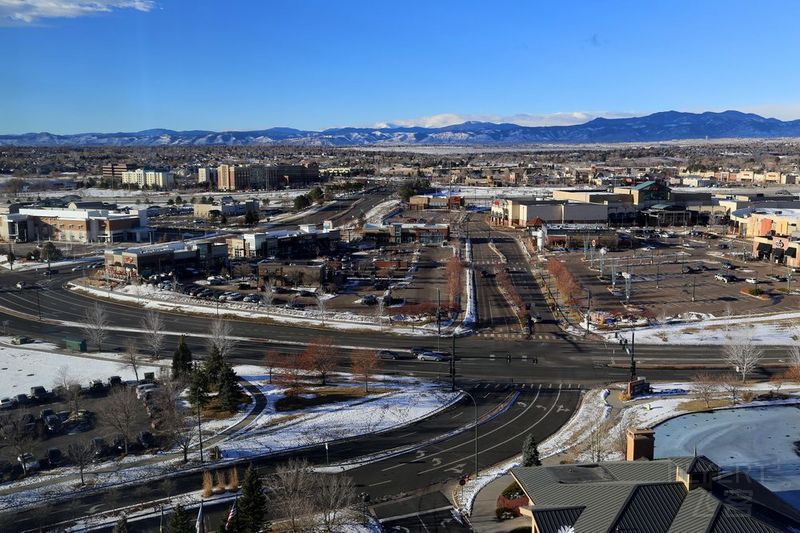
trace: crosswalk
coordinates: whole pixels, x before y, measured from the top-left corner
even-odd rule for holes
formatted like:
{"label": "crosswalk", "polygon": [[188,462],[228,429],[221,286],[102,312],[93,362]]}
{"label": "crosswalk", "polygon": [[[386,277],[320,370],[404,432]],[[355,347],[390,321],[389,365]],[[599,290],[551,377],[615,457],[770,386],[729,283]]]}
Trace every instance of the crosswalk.
{"label": "crosswalk", "polygon": [[529,264],[523,261],[514,261],[504,262],[498,259],[491,259],[489,260],[479,260],[473,261],[473,266],[478,266],[499,265],[521,269],[529,267]]}
{"label": "crosswalk", "polygon": [[582,385],[578,383],[555,382],[547,383],[515,383],[481,382],[470,387],[470,390],[477,391],[481,390],[489,392],[493,391],[500,392],[510,390],[537,390],[546,391],[559,389],[563,391],[574,390],[578,391],[582,390]]}
{"label": "crosswalk", "polygon": [[550,340],[548,341],[563,339],[574,341],[579,340],[576,336],[568,335],[561,336],[550,334],[534,334],[529,336],[522,333],[511,333],[489,332],[479,332],[474,336],[478,337],[498,339],[510,339],[545,340]]}

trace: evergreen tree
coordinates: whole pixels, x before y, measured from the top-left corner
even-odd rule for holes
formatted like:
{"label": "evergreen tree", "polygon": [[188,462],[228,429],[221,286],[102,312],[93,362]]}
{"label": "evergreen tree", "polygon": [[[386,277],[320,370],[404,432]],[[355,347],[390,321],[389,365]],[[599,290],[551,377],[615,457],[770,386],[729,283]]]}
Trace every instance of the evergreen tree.
{"label": "evergreen tree", "polygon": [[541,466],[541,462],[537,442],[532,432],[526,438],[523,444],[523,456],[521,465],[525,467],[536,466]]}
{"label": "evergreen tree", "polygon": [[244,221],[247,225],[252,226],[258,223],[259,219],[259,216],[257,212],[252,210],[248,210],[245,215]]}
{"label": "evergreen tree", "polygon": [[191,372],[192,366],[192,356],[191,351],[185,341],[185,336],[182,335],[179,343],[173,355],[172,364],[172,374],[173,378],[179,378],[187,375]]}
{"label": "evergreen tree", "polygon": [[219,376],[217,383],[219,395],[218,396],[221,406],[230,411],[235,411],[238,406],[240,399],[240,388],[236,374],[230,365],[224,364]]}
{"label": "evergreen tree", "polygon": [[198,403],[200,407],[204,406],[208,401],[209,384],[207,376],[202,369],[196,369],[191,373],[190,390],[190,400],[195,407]]}
{"label": "evergreen tree", "polygon": [[170,516],[166,530],[169,533],[195,533],[195,528],[190,515],[181,505],[177,505]]}
{"label": "evergreen tree", "polygon": [[262,481],[251,464],[246,471],[243,483],[241,496],[238,500],[238,511],[237,515],[239,524],[239,531],[242,533],[256,533],[267,528],[266,517],[266,508],[267,500],[263,490]]}
{"label": "evergreen tree", "polygon": [[124,514],[116,523],[113,529],[113,533],[128,533],[129,531],[127,520]]}
{"label": "evergreen tree", "polygon": [[212,345],[211,351],[204,365],[204,370],[206,374],[212,382],[217,383],[221,373],[225,364],[223,359],[217,347]]}

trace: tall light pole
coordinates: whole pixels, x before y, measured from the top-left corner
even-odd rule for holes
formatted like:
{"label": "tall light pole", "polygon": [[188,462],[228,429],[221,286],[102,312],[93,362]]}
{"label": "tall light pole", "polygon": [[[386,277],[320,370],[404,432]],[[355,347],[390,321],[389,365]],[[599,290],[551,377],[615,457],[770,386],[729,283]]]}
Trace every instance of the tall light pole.
{"label": "tall light pole", "polygon": [[478,412],[477,403],[474,397],[469,393],[462,389],[458,391],[469,397],[472,401],[474,405],[474,448],[475,470],[475,477],[477,478],[479,472],[479,468],[478,435]]}
{"label": "tall light pole", "polygon": [[440,293],[440,289],[441,288],[437,287],[437,351],[440,351],[441,325],[441,310]]}

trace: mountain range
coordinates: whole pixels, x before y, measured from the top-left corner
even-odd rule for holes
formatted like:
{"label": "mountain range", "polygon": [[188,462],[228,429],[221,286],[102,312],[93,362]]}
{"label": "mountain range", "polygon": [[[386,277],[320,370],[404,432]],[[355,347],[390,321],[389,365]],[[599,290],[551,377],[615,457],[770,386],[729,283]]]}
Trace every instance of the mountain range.
{"label": "mountain range", "polygon": [[45,132],[14,135],[0,135],[0,146],[172,146],[252,145],[357,146],[380,145],[498,145],[646,142],[697,139],[800,137],[800,120],[784,121],[736,111],[693,113],[666,111],[640,117],[611,119],[597,118],[583,124],[567,126],[524,126],[508,123],[470,122],[436,128],[413,127],[362,128],[350,127],[311,131],[280,127],[253,131],[208,131],[202,130],[180,131],[156,129],[125,133],[87,133],[60,135]]}

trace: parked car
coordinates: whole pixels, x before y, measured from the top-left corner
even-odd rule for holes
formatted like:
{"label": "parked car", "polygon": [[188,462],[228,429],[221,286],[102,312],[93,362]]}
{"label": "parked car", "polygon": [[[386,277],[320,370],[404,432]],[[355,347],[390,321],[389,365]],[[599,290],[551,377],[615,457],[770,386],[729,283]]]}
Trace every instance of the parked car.
{"label": "parked car", "polygon": [[31,399],[36,401],[43,402],[49,399],[50,395],[43,386],[36,386],[30,388],[30,395],[29,395]]}
{"label": "parked car", "polygon": [[729,283],[735,279],[733,276],[722,274],[716,274],[714,278],[725,283]]}
{"label": "parked car", "polygon": [[15,285],[17,289],[24,289],[27,285],[28,284],[24,281],[18,281]]}
{"label": "parked car", "polygon": [[96,437],[91,440],[91,445],[93,449],[94,453],[94,459],[98,460],[109,455],[110,455],[110,449],[108,445],[102,437]]}
{"label": "parked car", "polygon": [[27,395],[25,394],[17,394],[14,398],[18,406],[19,405],[26,405],[29,403],[29,399]]}
{"label": "parked car", "polygon": [[373,295],[367,295],[363,297],[362,296],[361,302],[362,304],[367,305],[374,305],[378,303],[378,298]]}
{"label": "parked car", "polygon": [[745,282],[751,284],[757,284],[758,282],[757,278],[753,278],[751,277],[745,279]]}
{"label": "parked car", "polygon": [[54,410],[49,408],[45,408],[47,409],[42,409],[40,412],[40,419],[44,421],[49,416],[55,416],[56,414]]}
{"label": "parked car", "polygon": [[34,342],[35,341],[31,338],[27,336],[16,336],[11,339],[11,344],[18,345],[26,344]]}
{"label": "parked car", "polygon": [[63,429],[63,423],[60,417],[54,414],[46,416],[43,420],[45,427],[49,433],[60,433]]}
{"label": "parked car", "polygon": [[137,399],[143,399],[147,392],[154,391],[157,387],[154,383],[146,383],[144,384],[137,385],[136,390],[136,395]]}
{"label": "parked car", "polygon": [[0,410],[6,410],[11,409],[17,406],[17,403],[15,399],[7,397],[0,399]]}
{"label": "parked car", "polygon": [[120,376],[112,376],[108,378],[108,384],[109,388],[119,387],[120,386],[124,386],[124,382],[122,380]]}
{"label": "parked car", "polygon": [[17,458],[18,463],[20,464],[25,472],[30,472],[34,471],[39,470],[40,464],[31,453],[26,452],[21,454]]}
{"label": "parked car", "polygon": [[148,449],[154,447],[156,443],[154,435],[148,431],[141,431],[137,436],[137,441],[143,448]]}
{"label": "parked car", "polygon": [[63,454],[60,449],[56,448],[49,448],[46,453],[46,457],[47,463],[50,468],[54,468],[60,466],[64,463],[64,458]]}
{"label": "parked car", "polygon": [[90,381],[89,392],[93,394],[101,394],[105,392],[105,386],[100,378]]}
{"label": "parked car", "polygon": [[735,267],[732,263],[726,261],[721,263],[721,268],[728,270],[732,270],[736,268]]}

